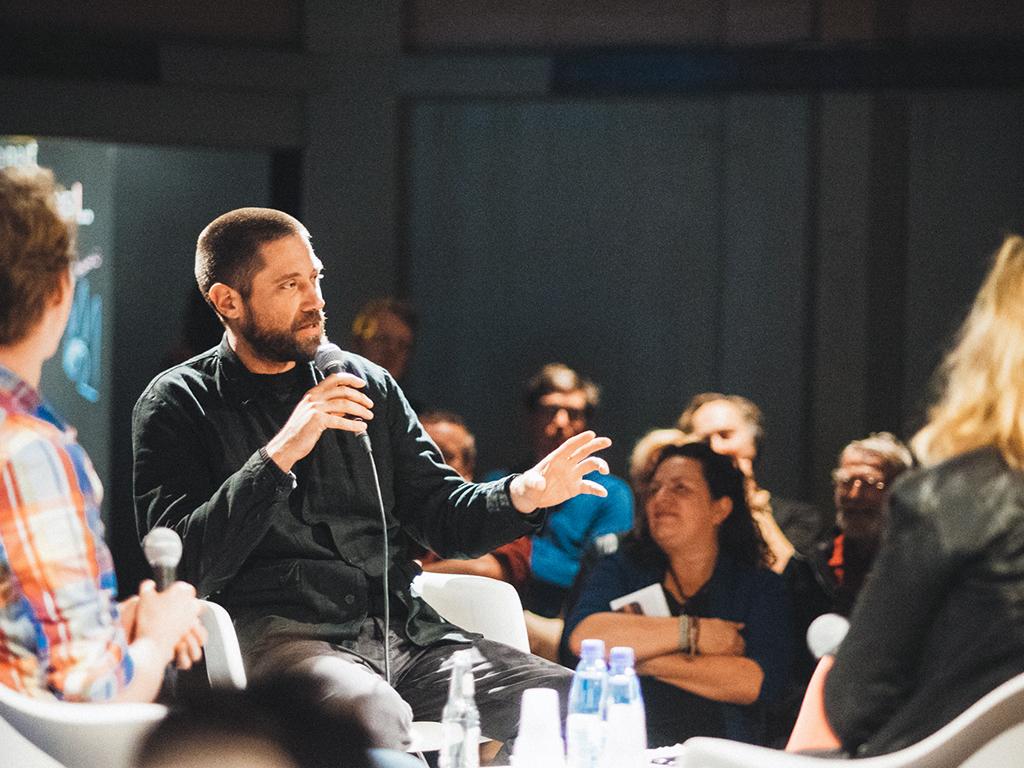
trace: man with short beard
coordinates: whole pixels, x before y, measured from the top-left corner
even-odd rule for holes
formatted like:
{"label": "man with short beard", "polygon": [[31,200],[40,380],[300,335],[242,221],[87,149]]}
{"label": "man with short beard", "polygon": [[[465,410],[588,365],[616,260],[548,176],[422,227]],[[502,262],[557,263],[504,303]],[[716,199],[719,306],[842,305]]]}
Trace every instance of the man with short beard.
{"label": "man with short beard", "polygon": [[[136,515],[140,534],[159,524],[180,532],[185,547],[178,572],[232,613],[250,674],[255,678],[291,670],[319,677],[332,699],[360,710],[377,746],[401,748],[408,744],[411,719],[438,720],[446,697],[452,652],[472,649],[483,735],[504,742],[516,732],[521,690],[545,685],[567,693],[570,676],[562,667],[466,633],[445,621],[409,590],[415,569],[400,532],[445,557],[475,557],[540,527],[547,509],[580,493],[604,495],[604,488],[583,475],[608,471],[605,462],[592,454],[611,443],[589,431],[564,442],[528,472],[489,483],[467,483],[445,464],[389,372],[362,357],[347,354],[341,372],[323,376],[310,361],[324,338],[322,268],[303,225],[291,216],[271,209],[245,208],[222,215],[203,230],[197,244],[196,275],[199,288],[226,328],[221,345],[157,376],[137,402],[133,420]],[[384,566],[380,497],[389,535],[387,574],[390,625],[385,625]],[[384,633],[391,639],[391,681],[385,680]],[[372,460],[358,435],[365,430],[373,447]],[[380,481],[379,498],[372,461]]]}

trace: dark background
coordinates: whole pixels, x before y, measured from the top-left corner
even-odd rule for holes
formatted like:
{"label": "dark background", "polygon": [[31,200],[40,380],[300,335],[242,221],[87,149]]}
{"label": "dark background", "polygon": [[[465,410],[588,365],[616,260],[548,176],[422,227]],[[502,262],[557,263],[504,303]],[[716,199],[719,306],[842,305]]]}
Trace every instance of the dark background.
{"label": "dark background", "polygon": [[[828,472],[844,442],[881,428],[908,437],[922,419],[929,379],[1004,233],[1024,227],[1024,3],[934,0],[779,0],[771,2],[408,0],[154,3],[105,0],[84,5],[0,1],[0,135],[32,135],[66,184],[81,179],[98,220],[90,235],[105,249],[103,391],[99,404],[61,390],[60,360],[48,366],[44,386],[79,429],[109,488],[105,510],[116,555],[126,564],[135,538],[130,509],[130,409],[180,333],[188,301],[195,236],[214,215],[241,204],[274,205],[301,216],[325,265],[330,333],[343,344],[355,309],[370,297],[394,293],[414,301],[423,317],[408,390],[418,401],[461,411],[478,435],[483,468],[508,464],[521,450],[519,384],[542,363],[563,359],[605,387],[597,425],[617,442],[608,455],[621,474],[630,445],[649,428],[670,424],[691,394],[708,388],[741,393],[763,405],[769,423],[762,473],[766,488],[829,504]],[[138,576],[122,564],[128,588]]]}

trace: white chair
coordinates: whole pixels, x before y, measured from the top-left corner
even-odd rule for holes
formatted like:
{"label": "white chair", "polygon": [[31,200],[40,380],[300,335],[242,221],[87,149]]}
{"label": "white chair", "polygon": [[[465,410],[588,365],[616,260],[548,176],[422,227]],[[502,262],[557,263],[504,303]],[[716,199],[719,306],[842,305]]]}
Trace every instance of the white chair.
{"label": "white chair", "polygon": [[[444,618],[459,627],[528,653],[529,644],[522,605],[517,592],[510,584],[483,576],[423,572],[412,581],[412,592],[418,595]],[[418,754],[425,765],[423,753],[440,749],[442,741],[442,730],[440,722],[417,721],[412,724],[413,743],[408,751]]]}
{"label": "white chair", "polygon": [[813,757],[719,739],[698,737],[687,740],[675,762],[679,768],[850,768],[852,764],[859,768],[984,768],[1019,764],[1024,751],[1024,674],[1015,677],[993,690],[944,727],[916,744],[888,755],[859,759],[852,763],[848,760]]}
{"label": "white chair", "polygon": [[528,653],[529,644],[522,605],[516,590],[508,583],[481,576],[424,572],[414,579],[412,585],[413,592],[419,595],[444,618],[459,627]]}
{"label": "white chair", "polygon": [[65,768],[53,758],[41,750],[17,731],[8,723],[0,718],[0,743],[3,756],[0,760],[0,764],[15,766],[19,768]]}
{"label": "white chair", "polygon": [[202,599],[204,609],[200,616],[208,636],[204,648],[205,665],[210,686],[245,689],[247,685],[247,677],[235,630],[231,618],[226,609],[218,604]]}
{"label": "white chair", "polygon": [[[130,768],[137,746],[152,727],[166,716],[167,710],[163,705],[118,703],[112,704],[75,703],[30,698],[0,684],[0,717],[26,740],[61,764],[74,768]],[[19,762],[6,762],[11,757],[6,739],[0,754],[0,765],[27,765]],[[47,764],[40,761],[39,768]]]}

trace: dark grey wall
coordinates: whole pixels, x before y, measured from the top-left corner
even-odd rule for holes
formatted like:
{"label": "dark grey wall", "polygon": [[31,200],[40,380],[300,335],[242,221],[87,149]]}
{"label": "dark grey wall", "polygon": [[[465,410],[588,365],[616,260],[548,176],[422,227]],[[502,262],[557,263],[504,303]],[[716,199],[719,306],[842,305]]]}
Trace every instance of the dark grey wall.
{"label": "dark grey wall", "polygon": [[[710,387],[742,392],[767,405],[773,417],[773,445],[800,444],[804,393],[800,384],[803,343],[806,182],[806,97],[735,96],[651,101],[574,101],[523,103],[420,104],[411,116],[411,295],[424,317],[409,389],[421,400],[462,411],[478,434],[482,466],[508,465],[521,450],[519,384],[545,361],[564,360],[604,385],[604,400],[596,423],[618,442],[610,454],[620,472],[631,444],[648,428],[673,422],[689,395]],[[794,478],[800,452],[778,451],[774,478]]]}
{"label": "dark grey wall", "polygon": [[[69,327],[56,354],[45,364],[41,384],[43,392],[61,414],[78,429],[80,441],[89,453],[101,481],[108,487],[111,469],[111,440],[110,427],[113,402],[112,350],[114,283],[117,262],[114,244],[115,210],[114,202],[115,148],[95,142],[48,139],[39,142],[38,163],[53,169],[58,182],[67,189],[80,183],[82,191],[82,207],[87,216],[79,222],[76,241],[80,258],[87,257],[98,266],[79,279]],[[99,314],[101,323],[93,323]]]}
{"label": "dark grey wall", "polygon": [[424,317],[409,388],[420,401],[461,411],[477,432],[484,466],[506,465],[523,451],[518,385],[543,362],[563,359],[604,385],[606,396],[597,424],[618,442],[609,454],[620,472],[630,445],[647,429],[670,424],[690,395],[709,387],[748,395],[764,406],[769,424],[763,473],[768,488],[829,503],[828,471],[844,442],[881,428],[908,436],[920,421],[929,377],[977,286],[1003,231],[1020,227],[1024,201],[1024,91],[947,91],[936,92],[732,95],[646,99],[423,100],[410,110],[408,186],[409,293]]}

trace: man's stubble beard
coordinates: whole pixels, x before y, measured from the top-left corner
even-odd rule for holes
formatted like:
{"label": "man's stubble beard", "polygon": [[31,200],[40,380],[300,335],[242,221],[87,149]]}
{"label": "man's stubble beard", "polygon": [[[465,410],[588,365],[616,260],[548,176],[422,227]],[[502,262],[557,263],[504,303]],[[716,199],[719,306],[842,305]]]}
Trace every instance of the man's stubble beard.
{"label": "man's stubble beard", "polygon": [[[326,316],[321,312],[317,311],[305,313],[293,323],[291,328],[286,331],[265,328],[259,323],[254,313],[250,311],[238,328],[238,332],[255,354],[266,360],[281,363],[293,362],[303,363],[312,361],[319,346],[325,339]],[[295,335],[298,329],[312,322],[319,322],[320,333],[306,341],[299,341]]]}

